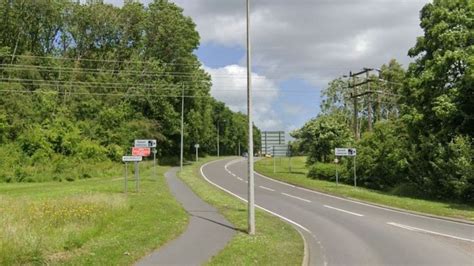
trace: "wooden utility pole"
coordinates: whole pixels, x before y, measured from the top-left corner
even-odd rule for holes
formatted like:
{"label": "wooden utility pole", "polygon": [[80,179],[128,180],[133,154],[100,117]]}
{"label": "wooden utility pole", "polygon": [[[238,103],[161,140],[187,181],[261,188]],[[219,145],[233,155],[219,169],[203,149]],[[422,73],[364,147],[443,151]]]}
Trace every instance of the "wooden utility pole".
{"label": "wooden utility pole", "polygon": [[[370,82],[367,82],[367,92],[369,92],[369,93],[366,99],[367,103],[367,112],[368,126],[368,130],[369,132],[372,131],[372,108],[371,93],[372,93],[370,89]],[[366,72],[366,81],[369,81],[369,71]]]}
{"label": "wooden utility pole", "polygon": [[[358,98],[365,95],[369,95],[368,106],[368,130],[371,131],[372,129],[372,109],[371,105],[370,96],[374,91],[370,91],[370,87],[369,83],[373,81],[369,77],[370,72],[374,69],[365,68],[362,71],[355,73],[350,72],[350,76],[352,79],[352,83],[349,87],[353,89],[350,97],[354,100],[354,120],[353,124],[354,130],[354,135],[356,140],[360,140],[360,133],[358,121]],[[363,74],[366,74],[366,80],[362,82],[356,83],[356,77]],[[367,84],[367,91],[360,93],[357,92],[357,87],[361,86]]]}

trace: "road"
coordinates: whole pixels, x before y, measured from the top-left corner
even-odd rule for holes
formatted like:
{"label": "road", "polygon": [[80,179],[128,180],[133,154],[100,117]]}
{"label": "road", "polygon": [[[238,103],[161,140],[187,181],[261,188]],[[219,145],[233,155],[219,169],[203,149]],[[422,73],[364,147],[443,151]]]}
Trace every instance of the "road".
{"label": "road", "polygon": [[[474,266],[474,225],[461,223],[406,213],[327,195],[266,178],[256,173],[255,178],[255,186],[256,204],[260,207],[286,219],[302,232],[308,247],[310,264],[315,265],[464,265]],[[247,199],[247,162],[241,159],[234,158],[212,162],[205,165],[201,168],[201,173],[209,181],[235,195]]]}

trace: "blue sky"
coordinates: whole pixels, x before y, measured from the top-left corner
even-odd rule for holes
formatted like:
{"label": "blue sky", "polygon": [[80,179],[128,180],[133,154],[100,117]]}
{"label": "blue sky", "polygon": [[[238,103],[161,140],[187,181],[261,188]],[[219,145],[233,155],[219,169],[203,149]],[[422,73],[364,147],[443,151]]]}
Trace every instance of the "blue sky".
{"label": "blue sky", "polygon": [[[280,130],[289,131],[300,127],[308,120],[318,114],[321,100],[321,90],[333,79],[365,67],[379,67],[394,57],[406,67],[411,60],[407,55],[407,50],[414,45],[417,36],[423,35],[419,25],[419,10],[430,0],[252,0],[251,11],[251,26],[254,85],[254,114],[255,122],[262,130]],[[195,52],[213,79],[213,87],[211,93],[214,97],[226,103],[232,110],[246,112],[245,53],[245,0],[171,0],[184,9],[184,14],[192,18],[201,37],[201,47]],[[120,5],[123,0],[105,0],[112,3]]]}

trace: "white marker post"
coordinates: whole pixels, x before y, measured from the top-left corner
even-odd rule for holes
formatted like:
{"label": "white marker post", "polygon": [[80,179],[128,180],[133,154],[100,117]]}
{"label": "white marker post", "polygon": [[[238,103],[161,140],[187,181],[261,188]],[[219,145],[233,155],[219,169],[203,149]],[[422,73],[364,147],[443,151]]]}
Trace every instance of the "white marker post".
{"label": "white marker post", "polygon": [[194,146],[196,151],[196,162],[198,162],[198,150],[200,146],[199,144],[195,144]]}
{"label": "white marker post", "polygon": [[336,165],[335,169],[336,167],[336,186],[338,186],[338,163],[339,161],[337,157],[336,157],[334,161]]}

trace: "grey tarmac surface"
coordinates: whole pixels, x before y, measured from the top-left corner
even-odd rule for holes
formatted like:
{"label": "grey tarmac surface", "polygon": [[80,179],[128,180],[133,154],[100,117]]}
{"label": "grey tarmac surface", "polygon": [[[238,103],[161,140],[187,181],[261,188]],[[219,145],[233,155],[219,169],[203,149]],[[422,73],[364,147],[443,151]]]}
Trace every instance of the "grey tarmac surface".
{"label": "grey tarmac surface", "polygon": [[223,249],[235,233],[234,226],[218,213],[216,209],[205,202],[201,199],[188,187],[182,181],[178,179],[176,175],[178,168],[173,168],[165,174],[165,176],[172,192],[190,216],[190,220],[186,231],[176,239],[167,244],[156,251],[140,260],[136,265],[201,265],[206,262],[213,256]]}
{"label": "grey tarmac surface", "polygon": [[[256,204],[270,211],[289,219],[307,230],[301,230],[308,244],[310,264],[315,265],[453,265],[474,266],[474,225],[460,223],[391,210],[324,194],[297,187],[291,185],[266,178],[256,173],[255,178],[255,186]],[[208,163],[200,169],[209,181],[243,198],[247,198],[247,162],[241,159],[230,159]]]}

